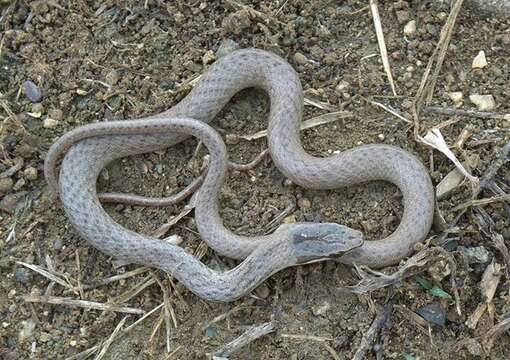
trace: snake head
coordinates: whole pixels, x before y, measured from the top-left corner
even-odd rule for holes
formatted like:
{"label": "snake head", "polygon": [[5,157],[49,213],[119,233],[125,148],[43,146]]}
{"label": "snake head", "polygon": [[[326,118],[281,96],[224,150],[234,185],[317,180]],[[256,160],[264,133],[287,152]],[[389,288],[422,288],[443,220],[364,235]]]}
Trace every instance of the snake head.
{"label": "snake head", "polygon": [[295,223],[281,226],[278,230],[290,233],[290,239],[294,253],[298,264],[302,264],[324,260],[334,257],[338,257],[362,245],[364,241],[362,232],[334,223]]}

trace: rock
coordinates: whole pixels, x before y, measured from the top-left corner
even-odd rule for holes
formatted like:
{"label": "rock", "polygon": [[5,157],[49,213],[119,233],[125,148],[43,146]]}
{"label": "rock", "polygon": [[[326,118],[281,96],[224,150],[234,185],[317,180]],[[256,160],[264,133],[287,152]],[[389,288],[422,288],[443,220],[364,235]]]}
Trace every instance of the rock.
{"label": "rock", "polygon": [[216,52],[216,58],[220,58],[225,56],[240,48],[240,46],[234,41],[230,39],[226,39],[224,40],[223,40],[218,49]]}
{"label": "rock", "polygon": [[37,179],[38,173],[37,174],[37,169],[31,166],[28,167],[24,169],[24,176],[29,180],[33,181]]}
{"label": "rock", "polygon": [[30,101],[36,103],[42,100],[42,93],[38,86],[33,82],[29,80],[23,82],[23,87],[25,95]]}
{"label": "rock", "polygon": [[381,133],[382,134],[378,134],[378,138],[380,141],[384,141],[385,139],[385,135]]}
{"label": "rock", "polygon": [[0,210],[6,212],[10,214],[14,213],[15,208],[20,204],[24,202],[23,201],[27,194],[26,190],[21,192],[7,195],[3,197],[0,201]]}
{"label": "rock", "polygon": [[487,111],[494,110],[496,106],[495,100],[494,99],[492,95],[484,95],[474,94],[469,96],[469,98],[472,103],[477,106],[478,110],[483,111]]}
{"label": "rock", "polygon": [[21,267],[20,267],[16,269],[14,273],[14,277],[17,282],[22,283],[29,286],[32,280],[33,276],[32,272],[25,268]]}
{"label": "rock", "polygon": [[502,44],[507,46],[510,45],[510,33],[505,33],[507,34],[500,34],[495,36],[496,41],[500,42]]}
{"label": "rock", "polygon": [[313,305],[312,308],[312,313],[316,316],[320,316],[326,313],[331,307],[330,303],[326,301],[325,300],[322,304],[318,305]]}
{"label": "rock", "polygon": [[109,72],[108,73],[105,78],[107,83],[112,86],[117,84],[119,79],[119,75],[117,71],[114,69]]}
{"label": "rock", "polygon": [[465,345],[466,348],[471,355],[478,357],[482,355],[482,348],[480,344],[476,339],[470,338],[471,339],[467,339],[467,341]]}
{"label": "rock", "polygon": [[450,92],[449,91],[448,96],[456,105],[461,103],[463,100],[463,93],[461,92]]}
{"label": "rock", "polygon": [[451,272],[450,267],[447,261],[441,260],[436,262],[430,267],[429,267],[427,271],[436,282],[441,282],[446,276],[450,275]]}
{"label": "rock", "polygon": [[404,27],[404,34],[407,36],[413,36],[416,32],[416,21],[414,20],[410,20]]}
{"label": "rock", "polygon": [[48,113],[49,117],[58,121],[61,121],[63,118],[63,111],[59,109],[50,109]]}
{"label": "rock", "polygon": [[23,321],[21,323],[23,328],[19,331],[18,336],[19,341],[22,343],[31,338],[35,329],[36,325],[35,321],[31,319],[27,319],[29,320]]}
{"label": "rock", "polygon": [[305,198],[300,198],[297,202],[298,207],[302,209],[309,209],[311,206],[311,201],[309,199]]}
{"label": "rock", "polygon": [[410,19],[410,15],[409,11],[404,10],[400,10],[396,12],[397,20],[401,25],[408,22]]}
{"label": "rock", "polygon": [[441,326],[445,326],[446,322],[446,314],[443,308],[437,302],[433,302],[420,307],[416,312],[429,323]]}
{"label": "rock", "polygon": [[349,82],[343,80],[339,82],[335,88],[335,92],[339,95],[342,95],[349,90],[350,86]]}
{"label": "rock", "polygon": [[43,128],[50,129],[56,127],[58,125],[58,121],[54,119],[48,117],[43,120]]}
{"label": "rock", "polygon": [[309,63],[309,61],[306,57],[306,56],[299,52],[296,52],[293,56],[293,60],[297,63],[301,65],[305,65]]}
{"label": "rock", "polygon": [[458,249],[465,255],[467,259],[470,264],[481,264],[488,263],[492,257],[490,252],[486,248],[482,246],[474,247],[469,247],[459,246]]}
{"label": "rock", "polygon": [[7,177],[5,178],[0,178],[0,194],[5,194],[11,191],[13,187],[14,183],[12,179],[13,178]]}
{"label": "rock", "polygon": [[202,62],[205,66],[206,65],[213,62],[217,58],[212,50],[208,50],[202,57]]}
{"label": "rock", "polygon": [[482,49],[473,60],[472,67],[474,69],[481,69],[487,66],[487,62],[484,51]]}
{"label": "rock", "polygon": [[268,286],[264,283],[255,289],[255,291],[256,295],[261,298],[264,299],[265,299],[269,296],[270,292],[270,290]]}
{"label": "rock", "polygon": [[63,247],[63,241],[59,238],[57,238],[54,240],[52,245],[54,250],[61,250]]}
{"label": "rock", "polygon": [[44,108],[42,104],[40,103],[36,103],[32,105],[31,108],[32,117],[39,118],[40,118],[43,112],[44,112]]}
{"label": "rock", "polygon": [[213,338],[217,336],[217,328],[213,325],[209,325],[205,330],[205,336],[208,338]]}

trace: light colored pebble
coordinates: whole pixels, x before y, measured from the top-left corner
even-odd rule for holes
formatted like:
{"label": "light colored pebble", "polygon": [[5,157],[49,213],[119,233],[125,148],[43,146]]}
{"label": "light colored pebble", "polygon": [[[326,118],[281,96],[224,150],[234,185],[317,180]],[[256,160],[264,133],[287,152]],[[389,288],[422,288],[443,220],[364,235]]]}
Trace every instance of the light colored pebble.
{"label": "light colored pebble", "polygon": [[37,174],[38,176],[37,169],[31,166],[28,166],[24,171],[24,175],[27,179],[32,181],[37,179]]}
{"label": "light colored pebble", "polygon": [[301,65],[305,65],[305,64],[309,63],[309,61],[306,57],[306,56],[299,52],[296,52],[293,57],[294,61],[299,64]]}
{"label": "light colored pebble", "polygon": [[385,135],[383,134],[379,134],[378,137],[379,140],[384,141],[385,139]]}
{"label": "light colored pebble", "polygon": [[202,62],[205,66],[206,65],[213,62],[216,58],[216,56],[212,50],[208,50],[202,57]]}
{"label": "light colored pebble", "polygon": [[495,109],[496,108],[496,104],[493,96],[491,95],[486,95],[474,94],[469,96],[469,98],[472,103],[477,106],[478,110],[483,111],[490,111]]}
{"label": "light colored pebble", "polygon": [[416,21],[414,20],[410,20],[404,27],[404,34],[407,36],[411,36],[415,34],[416,32]]}
{"label": "light colored pebble", "polygon": [[300,198],[297,203],[299,207],[299,208],[304,209],[309,209],[311,206],[311,201],[309,199],[305,198]]}
{"label": "light colored pebble", "polygon": [[56,127],[58,123],[56,120],[48,117],[49,118],[44,119],[43,122],[43,127],[47,129],[50,129]]}
{"label": "light colored pebble", "polygon": [[339,82],[335,88],[335,92],[340,95],[343,95],[350,87],[350,86],[349,82],[343,80]]}
{"label": "light colored pebble", "polygon": [[238,44],[234,41],[230,39],[227,39],[223,40],[218,49],[216,52],[216,57],[219,58],[223,57],[227,55],[240,48]]}
{"label": "light colored pebble", "polygon": [[5,178],[0,178],[0,194],[5,194],[12,190],[14,183],[12,179],[13,178],[7,177]]}
{"label": "light colored pebble", "polygon": [[448,97],[456,104],[458,104],[462,102],[463,98],[463,93],[459,91],[455,92],[450,92],[448,93]]}
{"label": "light colored pebble", "polygon": [[485,53],[482,49],[473,60],[472,67],[474,69],[481,69],[487,66],[487,62],[485,54]]}

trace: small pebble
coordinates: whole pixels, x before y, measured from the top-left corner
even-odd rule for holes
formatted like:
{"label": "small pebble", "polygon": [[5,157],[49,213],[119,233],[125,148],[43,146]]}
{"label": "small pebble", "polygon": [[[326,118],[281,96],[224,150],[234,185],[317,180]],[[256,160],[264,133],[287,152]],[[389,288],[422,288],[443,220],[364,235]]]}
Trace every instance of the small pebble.
{"label": "small pebble", "polygon": [[43,120],[43,128],[50,129],[56,127],[58,123],[56,120],[48,117]]}
{"label": "small pebble", "polygon": [[436,302],[432,302],[421,307],[416,312],[427,321],[427,322],[441,326],[444,326],[446,323],[446,314],[443,308]]}
{"label": "small pebble", "polygon": [[299,207],[299,208],[304,209],[309,209],[311,206],[311,201],[309,199],[305,198],[300,198],[297,203]]}
{"label": "small pebble", "polygon": [[61,250],[63,247],[63,241],[59,238],[57,238],[54,240],[52,245],[54,250]]}
{"label": "small pebble", "polygon": [[487,62],[484,51],[480,51],[477,55],[473,60],[472,67],[474,69],[481,69],[487,66]]}
{"label": "small pebble", "polygon": [[0,194],[5,194],[11,191],[13,187],[14,183],[12,179],[13,178],[7,177],[5,178],[0,178]]}
{"label": "small pebble", "polygon": [[341,95],[349,90],[350,86],[349,82],[343,80],[339,82],[335,88],[335,92],[339,95]]}
{"label": "small pebble", "polygon": [[24,342],[25,341],[33,336],[33,333],[36,327],[36,324],[34,320],[30,319],[21,322],[22,326],[22,328],[18,334],[18,338],[20,342]]}
{"label": "small pebble", "polygon": [[293,57],[294,61],[299,64],[301,65],[305,65],[310,62],[309,61],[306,57],[306,56],[299,52],[296,52]]}
{"label": "small pebble", "polygon": [[31,166],[28,166],[24,171],[24,175],[27,179],[32,181],[37,179],[37,169]]}
{"label": "small pebble", "polygon": [[384,141],[385,139],[385,135],[383,134],[379,134],[378,137],[379,140]]}
{"label": "small pebble", "polygon": [[231,53],[240,48],[240,46],[234,41],[230,39],[227,39],[223,40],[218,49],[216,52],[216,58],[220,58],[225,56]]}
{"label": "small pebble", "polygon": [[41,116],[44,110],[44,108],[42,104],[40,103],[34,103],[36,104],[32,104],[31,109],[32,117],[36,117],[37,118]]}
{"label": "small pebble", "polygon": [[410,19],[410,15],[409,11],[404,10],[400,10],[396,12],[397,19],[399,23],[399,24],[403,24],[409,21]]}
{"label": "small pebble", "polygon": [[471,338],[472,339],[467,339],[466,347],[469,353],[474,356],[478,357],[482,355],[482,348],[479,342],[475,339]]}
{"label": "small pebble", "polygon": [[28,80],[23,83],[23,86],[24,92],[26,96],[30,101],[35,103],[39,102],[42,98],[42,93],[38,86],[33,82],[29,80]]}
{"label": "small pebble", "polygon": [[107,83],[112,86],[117,84],[118,80],[119,80],[119,76],[118,72],[114,69],[109,72],[108,73],[105,78]]}
{"label": "small pebble", "polygon": [[255,291],[255,292],[257,296],[263,299],[265,299],[269,296],[270,292],[270,290],[268,286],[264,283],[257,287]]}
{"label": "small pebble", "polygon": [[312,306],[312,313],[316,316],[320,316],[326,313],[331,307],[330,303],[325,301],[319,305],[316,305]]}
{"label": "small pebble", "polygon": [[16,269],[14,273],[14,277],[17,282],[22,283],[28,285],[31,283],[33,275],[32,274],[28,269],[22,268],[21,267]]}
{"label": "small pebble", "polygon": [[473,247],[469,247],[459,246],[459,250],[465,255],[467,259],[470,264],[478,264],[476,263],[482,264],[487,263],[489,262],[491,257],[492,257],[490,252],[484,247],[483,246]]}
{"label": "small pebble", "polygon": [[63,111],[59,109],[50,109],[48,113],[49,117],[58,121],[61,121],[63,118]]}
{"label": "small pebble", "polygon": [[459,104],[462,102],[463,98],[463,93],[461,92],[450,92],[449,91],[448,96],[455,104]]}
{"label": "small pebble", "polygon": [[477,106],[478,110],[483,111],[487,111],[494,110],[496,106],[496,105],[495,101],[492,95],[485,95],[473,94],[475,95],[470,95],[469,98],[472,103]]}
{"label": "small pebble", "polygon": [[205,329],[205,336],[209,338],[213,338],[217,336],[217,330],[215,326],[213,325],[209,326]]}
{"label": "small pebble", "polygon": [[213,62],[217,58],[212,50],[208,50],[202,57],[202,62],[205,66],[206,65]]}
{"label": "small pebble", "polygon": [[410,20],[404,27],[404,34],[407,36],[411,36],[415,34],[416,32],[416,21],[414,20]]}

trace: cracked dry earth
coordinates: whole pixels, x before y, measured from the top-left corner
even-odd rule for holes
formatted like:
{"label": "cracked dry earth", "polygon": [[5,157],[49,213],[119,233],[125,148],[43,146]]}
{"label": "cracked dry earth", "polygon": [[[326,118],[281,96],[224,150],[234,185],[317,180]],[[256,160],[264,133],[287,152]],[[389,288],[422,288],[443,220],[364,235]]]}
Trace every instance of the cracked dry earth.
{"label": "cracked dry earth", "polygon": [[[377,348],[384,359],[509,359],[509,334],[503,332],[489,351],[479,338],[510,313],[509,279],[502,275],[489,308],[472,327],[466,322],[484,300],[479,282],[491,261],[504,266],[504,259],[482,230],[477,212],[469,208],[447,246],[457,263],[457,272],[452,276],[442,261],[392,287],[361,295],[339,292],[338,287],[357,284],[358,278],[352,268],[328,262],[287,269],[273,276],[247,297],[230,304],[205,303],[163,273],[145,270],[100,287],[100,280],[137,270],[136,266],[118,267],[108,258],[87,245],[71,228],[57,200],[51,196],[42,174],[43,159],[50,144],[62,134],[82,124],[113,119],[134,118],[166,110],[186,95],[196,78],[216,59],[236,47],[258,47],[273,51],[289,61],[298,72],[306,95],[317,105],[305,105],[305,119],[341,110],[353,115],[301,132],[306,151],[319,156],[369,143],[384,143],[400,146],[416,154],[429,168],[435,186],[455,168],[445,156],[414,141],[410,124],[369,103],[374,100],[411,119],[410,107],[450,9],[446,2],[386,1],[378,5],[398,97],[393,96],[382,66],[371,14],[364,1],[345,0],[340,2],[291,0],[252,2],[216,1],[196,3],[151,1],[0,1],[0,117],[1,121],[0,204],[0,357],[7,359],[30,358],[68,359],[106,340],[126,315],[124,328],[134,323],[141,315],[23,301],[25,295],[45,295],[114,304],[147,312],[167,300],[170,317],[161,308],[111,345],[103,359],[201,359],[244,332],[250,326],[272,320],[277,330],[248,345],[230,359],[352,359],[377,310],[392,293],[396,302],[390,321],[383,327]],[[221,194],[221,213],[227,227],[241,234],[264,234],[283,221],[335,221],[363,231],[371,241],[392,233],[402,212],[399,190],[389,184],[375,183],[332,191],[310,191],[290,184],[267,158],[250,172],[231,172]],[[510,38],[508,17],[479,17],[467,7],[460,11],[431,105],[475,111],[470,94],[492,94],[498,114],[509,114]],[[162,196],[177,192],[199,175],[205,151],[192,139],[167,150],[116,161],[101,174],[98,189]],[[440,131],[459,159],[469,165],[473,175],[482,176],[497,152],[509,139],[509,120],[440,115],[425,110],[421,118],[423,130],[443,124]],[[212,124],[226,140],[231,160],[247,163],[267,147],[264,138],[248,141],[238,138],[265,129],[269,102],[258,90],[246,90],[237,95]],[[153,233],[183,209],[183,204],[161,209],[111,204],[104,207],[120,224],[142,233]],[[162,236],[180,235],[183,246],[215,270],[235,266],[234,261],[218,256],[199,240],[191,211]],[[437,203],[447,223],[457,215],[456,206],[470,200],[469,184],[460,185]],[[509,242],[508,204],[496,201],[483,207],[496,232]],[[424,286],[423,280],[452,295],[451,275],[459,295],[460,316],[453,299]],[[19,263],[34,264],[55,274],[63,283],[54,283]],[[502,190],[510,187],[510,169],[503,165],[494,178]],[[42,100],[32,103],[22,85],[30,79],[41,92]],[[472,69],[473,59],[483,50],[488,64],[481,69]],[[452,146],[465,137],[460,148]]]}

